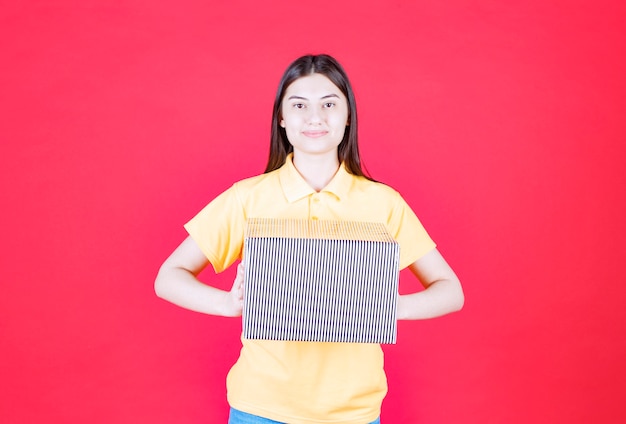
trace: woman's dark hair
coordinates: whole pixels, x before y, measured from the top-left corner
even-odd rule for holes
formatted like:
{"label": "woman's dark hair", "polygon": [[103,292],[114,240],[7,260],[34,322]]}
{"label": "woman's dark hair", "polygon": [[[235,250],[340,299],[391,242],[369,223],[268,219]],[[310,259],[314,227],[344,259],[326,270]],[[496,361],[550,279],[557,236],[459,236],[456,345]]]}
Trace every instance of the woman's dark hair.
{"label": "woman's dark hair", "polygon": [[321,54],[319,55],[308,55],[300,57],[290,64],[280,80],[273,107],[271,130],[270,151],[265,173],[278,169],[284,164],[288,154],[292,152],[293,148],[287,138],[285,129],[280,126],[282,101],[288,87],[297,79],[316,73],[324,75],[341,90],[348,102],[348,123],[343,139],[338,147],[338,155],[339,163],[343,162],[348,172],[357,176],[363,176],[370,179],[362,170],[358,146],[357,123],[357,114],[355,96],[348,78],[343,68],[335,59],[328,55]]}

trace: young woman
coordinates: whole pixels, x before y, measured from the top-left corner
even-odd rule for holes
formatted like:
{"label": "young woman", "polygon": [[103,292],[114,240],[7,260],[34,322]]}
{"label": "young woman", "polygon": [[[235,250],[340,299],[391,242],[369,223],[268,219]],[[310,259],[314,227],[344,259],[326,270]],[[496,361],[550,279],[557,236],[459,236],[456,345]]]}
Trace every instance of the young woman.
{"label": "young woman", "polygon": [[[241,315],[243,304],[243,269],[240,263],[231,291],[226,292],[200,282],[196,277],[209,262],[218,273],[242,258],[245,225],[248,218],[283,218],[317,220],[343,220],[384,223],[400,246],[400,269],[408,267],[426,290],[399,296],[397,307],[398,319],[427,319],[459,310],[465,299],[458,278],[443,258],[411,209],[396,191],[365,176],[361,168],[357,139],[357,116],[354,95],[345,71],[332,57],[325,55],[300,57],[288,67],[279,84],[273,111],[269,160],[264,174],[238,182],[216,198],[185,226],[190,235],[161,266],[155,284],[157,295],[185,308],[208,314],[237,317]],[[378,344],[301,342],[241,339],[243,345],[239,359],[230,371],[227,379],[228,399],[231,409],[229,423],[288,423],[292,424],[343,423],[365,424],[379,422],[381,404],[387,390],[382,351]]]}

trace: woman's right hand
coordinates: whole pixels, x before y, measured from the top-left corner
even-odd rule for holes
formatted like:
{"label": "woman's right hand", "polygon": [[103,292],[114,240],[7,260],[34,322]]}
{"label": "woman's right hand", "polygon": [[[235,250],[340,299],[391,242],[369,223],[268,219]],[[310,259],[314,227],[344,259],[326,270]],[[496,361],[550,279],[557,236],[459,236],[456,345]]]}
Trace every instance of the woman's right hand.
{"label": "woman's right hand", "polygon": [[237,267],[237,273],[231,289],[229,293],[229,297],[233,307],[233,312],[232,316],[240,316],[242,313],[244,301],[244,267],[243,263],[239,263]]}

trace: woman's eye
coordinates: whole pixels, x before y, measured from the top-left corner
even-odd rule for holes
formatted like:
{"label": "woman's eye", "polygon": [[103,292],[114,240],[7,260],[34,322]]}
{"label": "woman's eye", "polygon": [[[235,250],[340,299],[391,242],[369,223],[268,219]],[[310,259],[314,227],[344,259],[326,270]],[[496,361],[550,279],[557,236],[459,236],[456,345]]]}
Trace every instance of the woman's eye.
{"label": "woman's eye", "polygon": [[324,106],[326,108],[331,108],[335,106],[335,104],[331,102],[327,102],[329,103],[325,103]]}
{"label": "woman's eye", "polygon": [[294,108],[298,109],[302,109],[306,106],[305,105],[301,103],[297,103],[293,105]]}

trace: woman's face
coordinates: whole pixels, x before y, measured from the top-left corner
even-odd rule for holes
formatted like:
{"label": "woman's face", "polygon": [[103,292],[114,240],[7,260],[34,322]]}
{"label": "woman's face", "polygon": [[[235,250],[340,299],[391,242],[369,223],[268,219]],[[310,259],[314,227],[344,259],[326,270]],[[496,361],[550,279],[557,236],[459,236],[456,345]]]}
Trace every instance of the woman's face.
{"label": "woman's face", "polygon": [[332,153],[336,155],[338,146],[342,141],[348,122],[349,109],[347,99],[338,87],[322,74],[315,73],[296,80],[288,87],[282,100],[280,125],[286,130],[287,137],[294,150],[294,155],[301,153],[320,155]]}

